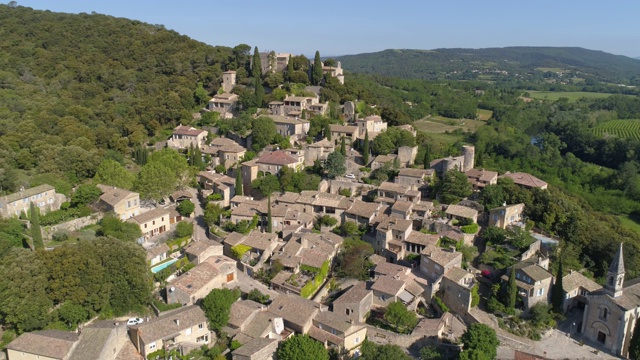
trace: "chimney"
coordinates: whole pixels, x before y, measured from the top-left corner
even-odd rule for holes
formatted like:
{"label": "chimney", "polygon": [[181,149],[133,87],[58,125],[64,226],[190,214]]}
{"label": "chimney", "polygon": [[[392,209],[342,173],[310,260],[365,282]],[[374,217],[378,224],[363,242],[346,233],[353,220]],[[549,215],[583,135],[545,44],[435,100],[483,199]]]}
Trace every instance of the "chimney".
{"label": "chimney", "polygon": [[455,246],[451,246],[450,248],[452,253],[456,253],[456,249]]}
{"label": "chimney", "polygon": [[174,322],[175,320],[175,324],[179,326],[179,319],[175,319]]}

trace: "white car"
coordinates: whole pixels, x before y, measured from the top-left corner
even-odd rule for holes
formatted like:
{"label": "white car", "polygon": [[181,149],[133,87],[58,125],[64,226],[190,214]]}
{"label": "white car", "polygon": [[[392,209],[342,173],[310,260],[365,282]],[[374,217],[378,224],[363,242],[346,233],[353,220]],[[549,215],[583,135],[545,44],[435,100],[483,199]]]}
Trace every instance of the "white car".
{"label": "white car", "polygon": [[127,322],[127,326],[131,326],[139,324],[144,322],[144,319],[140,318],[129,318]]}
{"label": "white car", "polygon": [[354,174],[347,174],[346,173],[345,178],[351,179],[355,179],[356,178]]}

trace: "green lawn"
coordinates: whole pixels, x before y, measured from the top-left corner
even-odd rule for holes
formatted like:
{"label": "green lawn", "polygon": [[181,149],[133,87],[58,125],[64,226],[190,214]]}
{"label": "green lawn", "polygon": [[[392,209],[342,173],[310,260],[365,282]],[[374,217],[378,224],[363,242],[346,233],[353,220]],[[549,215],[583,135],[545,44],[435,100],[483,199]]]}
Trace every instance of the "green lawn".
{"label": "green lawn", "polygon": [[634,231],[639,234],[640,234],[640,223],[637,222],[628,216],[618,216],[623,226],[629,229]]}
{"label": "green lawn", "polygon": [[489,120],[493,114],[493,111],[489,110],[481,109],[477,109],[476,113],[479,120],[484,121]]}
{"label": "green lawn", "polygon": [[571,101],[575,101],[579,99],[584,97],[589,98],[605,98],[610,96],[614,94],[605,93],[583,92],[559,92],[537,91],[529,91],[530,97],[536,99],[540,100],[544,100],[555,101],[562,97],[568,98],[570,102]]}

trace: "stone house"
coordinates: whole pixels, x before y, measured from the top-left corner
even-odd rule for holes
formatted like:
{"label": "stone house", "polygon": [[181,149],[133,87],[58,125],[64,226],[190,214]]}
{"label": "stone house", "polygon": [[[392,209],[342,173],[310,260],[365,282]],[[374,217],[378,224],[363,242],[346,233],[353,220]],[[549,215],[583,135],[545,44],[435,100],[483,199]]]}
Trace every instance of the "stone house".
{"label": "stone house", "polygon": [[199,300],[205,297],[212,289],[221,288],[227,284],[236,282],[237,276],[237,272],[236,261],[225,256],[211,256],[174,280],[166,287],[167,304],[179,303],[185,306],[194,304]]}
{"label": "stone house", "polygon": [[454,219],[460,222],[468,222],[477,223],[478,217],[478,211],[469,207],[458,205],[449,205],[446,210],[446,214],[449,219]]}
{"label": "stone house", "polygon": [[336,67],[326,66],[322,65],[323,74],[326,75],[337,78],[340,83],[340,84],[344,85],[344,71],[341,66],[341,62],[338,61]]}
{"label": "stone house", "polygon": [[566,312],[575,307],[584,308],[587,303],[587,295],[594,292],[601,290],[602,286],[598,284],[594,281],[586,277],[579,272],[570,270],[570,273],[564,276],[562,280],[564,299],[563,310]]}
{"label": "stone house", "polygon": [[481,169],[468,169],[465,173],[469,182],[472,186],[475,191],[483,190],[487,185],[493,185],[497,184],[498,172]]}
{"label": "stone house", "polygon": [[377,191],[378,198],[376,198],[376,202],[383,202],[391,205],[397,201],[402,200],[418,204],[421,199],[421,194],[418,190],[413,190],[408,186],[403,185],[390,182],[383,182],[380,186]]}
{"label": "stone house", "polygon": [[196,265],[201,263],[208,258],[212,256],[218,256],[223,255],[223,245],[215,241],[206,239],[201,239],[198,241],[192,241],[184,248],[184,252],[187,257],[189,261]]}
{"label": "stone house", "polygon": [[288,167],[296,171],[303,167],[304,159],[302,161],[282,150],[276,150],[278,151],[268,152],[259,157],[255,162],[258,168],[258,173],[277,175],[283,167]]}
{"label": "stone house", "polygon": [[277,116],[273,115],[275,116],[271,116],[276,126],[276,132],[283,137],[290,137],[292,141],[304,140],[305,139],[310,127],[310,123],[308,120],[304,120],[297,117]]}
{"label": "stone house", "polygon": [[224,92],[227,93],[231,92],[236,84],[236,79],[237,75],[236,71],[226,71],[222,73],[222,81],[221,85]]}
{"label": "stone house", "polygon": [[84,360],[89,359],[112,360],[116,360],[125,344],[129,342],[127,332],[126,323],[109,320],[104,321],[99,321],[82,328],[78,342],[75,348],[72,352],[69,360]]}
{"label": "stone house", "polygon": [[396,262],[403,258],[405,244],[404,242],[412,231],[413,222],[409,220],[399,219],[388,216],[382,219],[375,229],[375,239],[376,243],[373,248],[383,249],[382,254],[391,262]]}
{"label": "stone house", "polygon": [[55,187],[45,184],[24,190],[23,188],[18,192],[0,197],[0,217],[6,218],[15,216],[18,217],[23,212],[28,213],[32,202],[38,207],[41,214],[51,211],[58,210],[60,206],[67,199],[64,195],[55,193]]}
{"label": "stone house", "polygon": [[524,209],[525,205],[521,203],[520,204],[510,205],[506,205],[496,208],[490,210],[489,215],[489,226],[499,227],[504,229],[512,225],[516,225],[523,222],[524,213]]}
{"label": "stone house", "polygon": [[133,223],[139,226],[145,240],[169,230],[170,230],[170,220],[169,211],[167,208],[159,207],[135,216],[126,220],[128,222]]}
{"label": "stone house", "polygon": [[416,190],[421,191],[424,195],[429,185],[433,180],[435,172],[431,169],[422,169],[404,168],[399,170],[399,172],[395,179],[395,183],[406,186],[409,186],[411,190]]}
{"label": "stone house", "polygon": [[330,141],[325,138],[315,143],[307,145],[305,148],[305,166],[312,166],[317,159],[323,162],[325,162],[329,154],[335,151],[335,146],[334,142]]}
{"label": "stone house", "polygon": [[275,359],[275,354],[279,343],[277,339],[265,338],[255,338],[242,345],[242,346],[231,353],[232,357],[232,360],[271,360]]}
{"label": "stone house", "polygon": [[359,282],[350,288],[333,302],[333,312],[343,315],[355,321],[364,323],[366,319],[366,316],[369,312],[373,304],[373,294],[372,290],[368,289],[365,282]]}
{"label": "stone house", "polygon": [[167,145],[172,148],[182,149],[186,149],[192,147],[190,146],[202,148],[205,144],[208,134],[207,130],[196,129],[196,128],[180,125],[179,125],[174,129],[172,137],[168,140]]}
{"label": "stone house", "polygon": [[227,207],[230,205],[230,200],[236,195],[235,183],[235,179],[225,175],[216,173],[214,172],[202,171],[197,174],[196,178],[202,189],[201,192],[202,197],[205,198],[212,194],[218,194],[222,197],[220,206]]}
{"label": "stone house", "polygon": [[436,246],[427,246],[421,253],[420,271],[426,276],[426,278],[432,282],[437,282],[450,270],[454,267],[461,267],[463,255],[454,249],[446,250]]}
{"label": "stone house", "polygon": [[331,137],[333,141],[337,143],[344,136],[346,144],[351,144],[356,138],[358,131],[358,126],[347,126],[343,125],[331,124],[330,127]]}
{"label": "stone house", "polygon": [[357,137],[360,139],[364,139],[368,131],[370,141],[371,140],[374,139],[378,133],[385,131],[387,128],[387,123],[383,121],[381,117],[376,115],[372,115],[361,119],[357,119],[356,123],[358,130]]}
{"label": "stone house", "polygon": [[234,166],[242,160],[246,153],[246,149],[233,140],[223,137],[218,137],[211,140],[209,145],[201,147],[202,154],[207,154],[211,156],[211,165],[216,166],[220,164],[224,165],[228,169]]}
{"label": "stone house", "polygon": [[538,188],[542,190],[547,190],[548,184],[542,180],[530,174],[522,172],[518,172],[514,173],[507,172],[501,177],[509,178],[513,180],[515,184],[519,185],[526,188]]}
{"label": "stone house", "polygon": [[399,162],[401,167],[407,167],[412,166],[415,162],[418,150],[418,146],[408,147],[410,146],[400,146],[397,151],[397,158]]}
{"label": "stone house", "polygon": [[384,212],[384,207],[379,203],[370,203],[355,199],[351,203],[348,209],[344,210],[344,221],[353,221],[359,225],[364,226],[368,225],[372,223],[374,218],[380,213]]}
{"label": "stone house", "polygon": [[375,281],[371,287],[373,294],[373,304],[380,307],[385,307],[396,301],[402,301],[406,303],[410,302],[413,298],[412,295],[405,291],[405,282],[397,277],[387,275],[380,277]]}
{"label": "stone house", "polygon": [[6,346],[8,360],[20,359],[21,360],[35,360],[39,359],[68,360],[77,345],[79,338],[79,334],[57,330],[43,330],[41,331],[27,332],[22,334]]}
{"label": "stone house", "polygon": [[239,100],[239,96],[235,94],[230,93],[216,94],[209,102],[208,106],[208,110],[216,112],[220,114],[220,118],[225,119],[232,118],[237,108]]}
{"label": "stone house", "polygon": [[253,271],[247,271],[247,266],[257,270],[273,253],[276,247],[280,244],[276,233],[262,233],[254,229],[252,232],[246,235],[240,233],[234,232],[228,235],[223,242],[223,251],[226,256],[234,258],[233,249],[236,246],[241,245],[248,246],[250,249],[239,259],[238,267],[243,271],[251,274]]}
{"label": "stone house", "polygon": [[318,97],[288,96],[282,102],[276,101],[269,103],[270,114],[273,115],[297,117],[303,118],[303,112],[309,112],[316,113],[320,115],[325,115],[327,107],[326,104],[320,104]]}
{"label": "stone house", "polygon": [[622,243],[620,246],[609,267],[604,288],[587,294],[587,304],[584,312],[582,324],[579,324],[584,338],[598,344],[614,355],[625,358],[629,357],[629,347],[634,328],[640,316],[640,282],[635,279],[625,283],[625,272]]}
{"label": "stone house", "polygon": [[442,299],[447,306],[455,313],[462,315],[466,314],[471,309],[472,297],[472,289],[477,285],[475,281],[475,276],[471,273],[459,267],[455,266],[445,273],[440,284],[440,289],[443,290],[444,294]]}
{"label": "stone house", "polygon": [[321,308],[326,312],[326,308],[319,304],[310,300],[294,295],[285,294],[278,297],[273,300],[269,307],[269,311],[278,317],[281,317],[284,321],[284,326],[300,334],[307,334],[312,325],[313,319],[320,310]]}
{"label": "stone house", "polygon": [[373,159],[373,160],[370,165],[372,171],[376,170],[383,167],[386,164],[393,164],[393,162],[397,159],[397,155],[395,154],[390,154],[386,155],[379,155]]}
{"label": "stone house", "polygon": [[170,249],[166,243],[162,243],[147,250],[147,254],[146,259],[149,265],[153,266],[167,259],[167,255]]}
{"label": "stone house", "polygon": [[[182,353],[186,354],[189,350],[207,344],[214,339],[215,335],[211,333],[208,327],[208,321],[203,310],[198,306],[192,305],[179,308],[166,313],[149,321],[130,327],[129,335],[134,345],[140,354],[146,358],[151,353],[161,349],[169,350],[180,349]],[[187,347],[187,351],[183,351],[183,347]]]}
{"label": "stone house", "polygon": [[99,197],[98,206],[103,211],[108,212],[112,212],[123,221],[138,215],[140,212],[140,205],[139,194],[137,193],[111,186],[99,184],[96,186],[104,193]]}
{"label": "stone house", "polygon": [[[544,265],[548,266],[548,259],[543,262],[539,262],[538,259],[532,258],[513,265],[515,268],[516,282],[518,289],[518,296],[523,300],[524,308],[529,309],[538,303],[549,304],[551,294],[551,290],[554,280],[554,278]],[[502,276],[502,281],[507,282],[511,273],[511,267],[509,267],[505,275]]]}
{"label": "stone house", "polygon": [[312,325],[308,332],[309,336],[323,343],[326,348],[333,348],[340,352],[344,351],[349,352],[360,346],[365,339],[367,334],[367,329],[366,325],[356,323],[351,319],[340,314],[321,309],[312,320]]}

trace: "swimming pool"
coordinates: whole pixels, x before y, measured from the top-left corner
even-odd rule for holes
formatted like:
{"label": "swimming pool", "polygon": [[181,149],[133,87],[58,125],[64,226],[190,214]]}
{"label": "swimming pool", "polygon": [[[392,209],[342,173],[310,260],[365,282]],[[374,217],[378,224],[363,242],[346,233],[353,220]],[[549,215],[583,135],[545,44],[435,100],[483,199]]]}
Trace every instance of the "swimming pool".
{"label": "swimming pool", "polygon": [[159,265],[157,265],[151,268],[152,273],[157,273],[162,270],[170,266],[179,260],[176,259],[174,258],[170,260]]}

